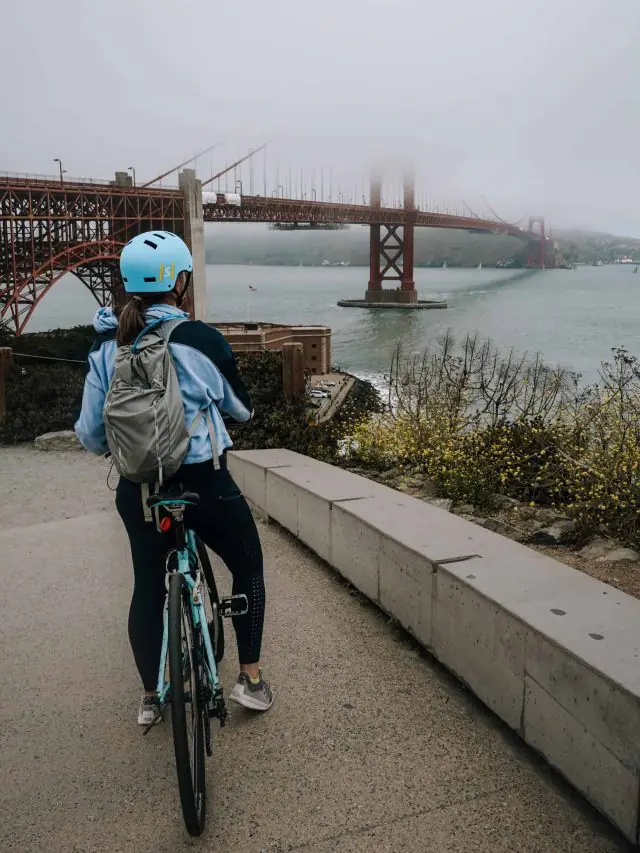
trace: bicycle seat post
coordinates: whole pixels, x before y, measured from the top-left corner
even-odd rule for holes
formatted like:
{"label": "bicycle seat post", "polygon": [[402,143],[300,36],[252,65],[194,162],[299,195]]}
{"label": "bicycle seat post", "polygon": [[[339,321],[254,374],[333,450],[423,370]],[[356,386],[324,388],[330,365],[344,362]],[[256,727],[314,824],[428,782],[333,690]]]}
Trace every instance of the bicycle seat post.
{"label": "bicycle seat post", "polygon": [[179,505],[178,504],[167,507],[173,516],[177,548],[182,551],[186,546],[186,539],[184,521],[184,504]]}

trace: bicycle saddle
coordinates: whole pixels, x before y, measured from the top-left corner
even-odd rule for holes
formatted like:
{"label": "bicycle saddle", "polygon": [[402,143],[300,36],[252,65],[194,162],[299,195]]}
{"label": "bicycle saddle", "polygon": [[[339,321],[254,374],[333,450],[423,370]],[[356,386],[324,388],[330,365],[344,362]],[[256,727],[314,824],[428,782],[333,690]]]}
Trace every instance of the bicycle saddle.
{"label": "bicycle saddle", "polygon": [[160,493],[149,496],[146,500],[146,506],[152,509],[163,503],[180,504],[184,504],[200,506],[200,496],[194,492],[186,491],[181,493]]}

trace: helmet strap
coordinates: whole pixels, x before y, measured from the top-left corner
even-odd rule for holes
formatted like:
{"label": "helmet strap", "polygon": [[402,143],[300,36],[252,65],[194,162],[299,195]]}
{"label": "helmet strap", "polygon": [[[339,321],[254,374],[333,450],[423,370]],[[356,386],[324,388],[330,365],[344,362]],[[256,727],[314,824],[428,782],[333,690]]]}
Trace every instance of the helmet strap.
{"label": "helmet strap", "polygon": [[187,272],[184,286],[181,291],[177,291],[177,300],[176,304],[178,308],[182,308],[186,299],[189,288],[191,282],[192,272]]}

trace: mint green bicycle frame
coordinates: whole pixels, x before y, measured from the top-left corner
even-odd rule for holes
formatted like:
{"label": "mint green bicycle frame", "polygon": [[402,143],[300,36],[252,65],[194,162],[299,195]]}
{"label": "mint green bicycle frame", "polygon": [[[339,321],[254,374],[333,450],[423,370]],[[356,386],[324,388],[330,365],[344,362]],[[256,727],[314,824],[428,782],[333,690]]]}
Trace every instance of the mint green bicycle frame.
{"label": "mint green bicycle frame", "polygon": [[[157,685],[158,703],[161,708],[170,701],[170,683],[166,676],[168,649],[168,593],[169,579],[173,573],[169,569],[169,561],[175,555],[177,559],[177,572],[183,575],[190,594],[190,601],[194,627],[200,626],[207,658],[203,662],[214,702],[221,692],[220,681],[207,623],[202,592],[203,579],[193,530],[183,528],[178,530],[178,545],[183,538],[185,546],[170,550],[166,558],[166,581],[167,591],[163,613],[163,635]],[[183,525],[182,512],[176,513],[176,502],[168,500],[156,505],[168,507],[179,527]],[[195,580],[191,577],[194,563],[198,566]],[[186,502],[181,502],[181,506],[191,505]]]}

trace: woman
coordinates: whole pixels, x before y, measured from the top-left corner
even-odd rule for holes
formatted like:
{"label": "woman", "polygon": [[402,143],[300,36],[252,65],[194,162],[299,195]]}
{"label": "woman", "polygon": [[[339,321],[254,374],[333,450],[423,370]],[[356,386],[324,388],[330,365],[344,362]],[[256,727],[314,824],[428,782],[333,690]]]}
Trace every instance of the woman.
{"label": "woman", "polygon": [[[131,344],[147,325],[155,320],[185,320],[172,329],[168,343],[181,390],[187,429],[201,412],[208,413],[217,447],[213,448],[206,417],[197,419],[182,466],[170,481],[200,494],[201,506],[188,509],[187,521],[204,542],[225,562],[233,577],[233,593],[247,595],[248,614],[233,618],[241,672],[229,698],[252,710],[266,711],[274,701],[271,688],[262,677],[260,658],[265,602],[262,553],[257,529],[248,506],[227,469],[226,452],[232,444],[220,412],[241,423],[250,420],[252,413],[250,399],[237,371],[235,360],[223,335],[201,322],[188,321],[188,314],[181,310],[192,269],[192,257],[185,243],[173,233],[163,231],[141,233],[125,246],[120,256],[120,272],[129,299],[118,318],[110,308],[99,308],[93,323],[99,335],[90,353],[81,413],[74,430],[85,448],[99,455],[108,451],[103,414],[105,399],[114,370],[116,347]],[[163,629],[166,540],[144,516],[141,486],[121,477],[117,487],[116,504],[130,541],[134,573],[134,588],[128,623],[130,642],[144,688],[137,723],[146,726],[158,721],[156,687]],[[220,460],[219,470],[213,466],[214,452]]]}

